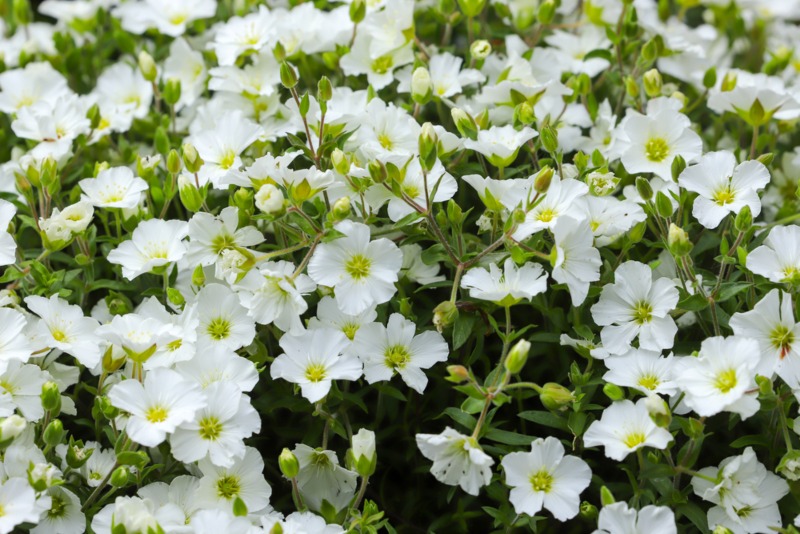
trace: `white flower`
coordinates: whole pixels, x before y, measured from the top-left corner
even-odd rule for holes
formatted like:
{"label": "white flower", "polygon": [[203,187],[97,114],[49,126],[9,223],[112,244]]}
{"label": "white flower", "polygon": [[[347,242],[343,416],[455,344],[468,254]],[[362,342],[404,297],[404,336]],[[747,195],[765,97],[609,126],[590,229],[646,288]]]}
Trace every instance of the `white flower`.
{"label": "white flower", "polygon": [[170,325],[152,317],[132,313],[130,314],[114,316],[110,323],[104,324],[97,328],[96,334],[107,341],[123,349],[126,355],[138,361],[143,360],[145,364],[149,363],[149,359],[158,348],[166,345],[177,338]]}
{"label": "white flower", "polygon": [[16,260],[16,243],[13,236],[8,232],[8,228],[16,213],[16,207],[10,202],[0,199],[0,266],[13,264]]}
{"label": "white flower", "polygon": [[439,263],[426,264],[422,257],[422,247],[415,243],[403,245],[400,248],[403,254],[402,273],[408,279],[419,284],[425,285],[443,281],[445,277],[439,274],[440,268]]}
{"label": "white flower", "polygon": [[112,405],[130,414],[125,427],[130,438],[135,442],[148,447],[157,446],[180,425],[193,420],[196,412],[206,407],[206,400],[197,385],[184,379],[179,373],[166,369],[156,369],[147,373],[143,383],[132,379],[128,379],[113,386],[107,395]]}
{"label": "white flower", "polygon": [[737,69],[731,69],[723,74],[735,77],[736,82],[734,87],[729,90],[722,90],[721,85],[724,78],[721,71],[718,76],[719,82],[717,87],[709,90],[708,107],[717,113],[732,112],[751,122],[750,111],[757,100],[763,111],[764,118],[768,120],[773,117],[778,120],[791,120],[800,116],[800,105],[794,92],[788,89],[781,78],[760,73],[752,73]]}
{"label": "white flower", "polygon": [[662,97],[648,101],[646,116],[630,109],[618,127],[621,160],[627,171],[632,174],[650,172],[666,180],[671,180],[671,166],[676,156],[681,155],[688,164],[702,154],[702,138],[690,128],[691,122],[687,116],[679,112],[682,102],[676,99]]}
{"label": "white flower", "polygon": [[629,508],[626,502],[616,502],[601,508],[598,519],[598,529],[592,534],[677,534],[677,528],[673,511],[669,507],[649,505],[642,508],[638,511],[634,508]]}
{"label": "white flower", "polygon": [[461,434],[451,428],[447,427],[441,434],[416,434],[416,444],[425,457],[433,461],[431,472],[438,481],[451,486],[459,486],[466,492],[472,495],[478,495],[480,487],[488,485],[492,474],[491,467],[495,461],[479,447],[475,439]]}
{"label": "white flower", "polygon": [[43,384],[52,378],[50,374],[36,365],[28,364],[22,364],[18,361],[12,360],[7,365],[5,370],[0,376],[0,416],[12,415],[15,406],[27,420],[31,422],[38,421],[45,414],[40,397]]}
{"label": "white flower", "polygon": [[115,7],[113,14],[120,19],[122,27],[129,32],[141,35],[151,28],[157,29],[160,33],[172,37],[177,37],[183,34],[189,24],[196,20],[212,17],[216,13],[217,4],[216,0],[171,0],[167,2],[162,2],[158,0],[146,0],[139,2],[123,3]]}
{"label": "white flower", "polygon": [[191,264],[210,265],[219,260],[224,251],[233,250],[242,253],[251,253],[246,247],[252,247],[264,241],[264,236],[255,226],[245,226],[239,229],[239,209],[234,206],[227,206],[216,216],[203,212],[199,212],[192,216],[188,223],[189,246],[186,255],[186,260]]}
{"label": "white flower", "polygon": [[672,435],[666,429],[658,427],[652,420],[646,407],[646,398],[641,398],[635,404],[629,400],[618,401],[613,403],[603,411],[601,418],[591,424],[584,435],[584,443],[586,447],[605,446],[605,456],[614,460],[621,461],[630,453],[645,447],[652,447],[658,449],[664,449],[672,439]]}
{"label": "white flower", "polygon": [[[584,210],[585,201],[583,198],[588,194],[588,187],[585,183],[572,179],[562,179],[555,173],[545,195],[530,209],[527,209],[528,204],[534,200],[530,198],[533,181],[536,175],[530,177],[525,184],[531,186],[525,192],[520,187],[520,194],[514,196],[513,205],[522,204],[523,209],[526,209],[525,219],[517,228],[513,235],[514,239],[522,240],[544,229],[553,229],[562,214],[575,218],[579,218]],[[503,200],[510,208],[512,203],[508,201],[510,194]],[[511,193],[515,192],[512,188]]]}
{"label": "white flower", "polygon": [[368,383],[390,380],[395,373],[399,374],[407,385],[419,393],[423,393],[428,380],[422,369],[431,368],[434,364],[448,360],[449,348],[441,334],[433,331],[427,331],[415,336],[416,324],[406,319],[401,314],[395,313],[390,316],[386,326],[379,323],[372,323],[362,326],[355,335],[352,350],[364,364],[364,375]]}
{"label": "white flower", "polygon": [[512,487],[509,498],[518,514],[536,515],[543,507],[550,511],[557,520],[564,521],[578,515],[580,500],[580,493],[589,485],[591,478],[591,470],[584,460],[574,456],[564,456],[564,448],[560,441],[552,436],[545,439],[538,439],[532,442],[530,452],[515,452],[506,455],[501,462],[505,475],[505,483]]}
{"label": "white flower", "polygon": [[800,226],[792,225],[790,226],[778,226],[772,229],[762,245],[758,247],[747,255],[746,265],[749,270],[764,277],[773,282],[780,283],[800,284]]}
{"label": "white flower", "polygon": [[571,217],[561,217],[553,229],[556,257],[551,277],[557,282],[567,284],[570,293],[573,306],[580,306],[586,298],[590,283],[600,279],[599,269],[602,263],[599,251],[593,247],[593,239],[591,229],[586,220],[579,221]]}
{"label": "white flower", "polygon": [[345,236],[327,243],[319,244],[308,265],[308,274],[317,284],[334,287],[336,301],[342,311],[351,314],[358,314],[373,304],[379,304],[389,301],[396,291],[395,284],[402,265],[402,253],[394,243],[384,237],[370,242],[370,231],[367,225],[345,220],[334,227]]}
{"label": "white flower", "polygon": [[761,213],[761,204],[757,191],[764,188],[770,182],[770,174],[764,165],[757,160],[747,161],[737,165],[734,155],[727,151],[706,153],[698,163],[685,169],[681,174],[678,180],[680,186],[699,195],[694,201],[692,215],[704,226],[711,229],[716,228],[728,213],[737,213],[745,206],[749,207],[754,218]]}
{"label": "white flower", "polygon": [[7,534],[18,531],[14,528],[23,523],[38,523],[40,512],[36,507],[36,496],[34,491],[23,478],[8,478],[0,487],[0,509],[4,510],[0,518],[0,534]]}
{"label": "white flower", "polygon": [[27,322],[23,314],[15,310],[3,306],[0,310],[0,372],[4,371],[9,361],[17,361],[21,363],[27,362],[31,356],[33,348],[29,339],[23,332],[26,328]]}
{"label": "white flower", "polygon": [[647,265],[634,261],[626,261],[615,270],[615,283],[604,286],[599,300],[591,309],[594,321],[603,328],[600,334],[604,346],[611,354],[620,354],[626,352],[634,338],[638,336],[640,348],[656,351],[673,347],[677,326],[669,314],[677,304],[679,297],[675,282],[667,278],[659,278],[654,281],[652,269]]}
{"label": "white flower", "polygon": [[268,505],[272,490],[263,475],[264,463],[262,458],[258,451],[251,447],[247,447],[244,456],[237,460],[229,467],[216,466],[207,458],[200,461],[198,466],[203,475],[200,481],[195,497],[198,505],[205,507],[216,507],[232,509],[233,502],[238,496],[242,500],[250,511],[255,512],[263,509]]}
{"label": "white flower", "polygon": [[143,193],[148,190],[149,186],[142,178],[134,176],[133,172],[128,167],[112,167],[99,172],[96,178],[88,178],[80,181],[79,185],[84,194],[83,198],[96,207],[111,208],[123,208],[132,209],[139,205],[143,197]]}
{"label": "white flower", "polygon": [[218,345],[232,350],[236,350],[251,343],[255,335],[255,321],[248,314],[246,308],[242,306],[236,293],[226,286],[219,284],[208,284],[197,295],[197,306],[199,321],[197,329],[197,338],[201,346],[208,347]]}
{"label": "white flower", "polygon": [[493,126],[486,130],[480,130],[475,141],[468,139],[464,141],[464,147],[475,151],[485,156],[492,165],[501,168],[508,167],[516,158],[520,147],[538,135],[536,131],[526,126],[519,131],[510,125],[504,126]]}
{"label": "white flower", "polygon": [[287,334],[282,337],[279,343],[284,352],[273,361],[270,368],[270,373],[273,379],[281,378],[300,385],[302,395],[312,403],[321,400],[329,393],[333,379],[356,380],[362,375],[362,366],[356,357],[345,353],[351,343],[342,332],[326,328],[320,328],[306,331],[298,335]]}
{"label": "white flower", "polygon": [[170,436],[171,450],[176,459],[188,463],[198,461],[206,457],[215,465],[223,467],[231,467],[235,459],[244,457],[245,451],[244,440],[261,429],[260,417],[251,405],[249,397],[243,394],[235,384],[228,382],[217,382],[204,389],[207,400],[207,406],[196,413],[193,420],[182,424]]}
{"label": "white flower", "polygon": [[[51,219],[58,219],[63,226],[73,234],[79,234],[85,231],[92,221],[94,214],[94,210],[91,203],[82,200],[73,204],[66,206],[62,211],[55,207],[52,212]],[[2,241],[0,241],[0,246],[2,246]]]}
{"label": "white flower", "polygon": [[727,338],[719,337],[711,337],[702,342],[698,356],[680,359],[683,366],[677,380],[685,394],[684,403],[700,416],[711,416],[723,411],[727,411],[739,414],[743,420],[755,414],[760,405],[755,395],[746,391],[756,389],[755,379],[756,369],[761,351],[757,341],[750,338],[732,336]]}
{"label": "white flower", "polygon": [[339,330],[343,333],[352,341],[358,331],[363,325],[371,323],[377,318],[376,306],[371,306],[359,314],[354,315],[346,314],[339,309],[334,299],[326,296],[317,305],[317,316],[309,319],[308,329],[322,328],[327,327]]}
{"label": "white flower", "polygon": [[258,324],[275,324],[282,332],[295,333],[302,332],[303,326],[300,316],[307,311],[308,305],[303,296],[316,290],[316,284],[305,274],[294,275],[296,268],[293,263],[285,261],[262,263],[258,270],[250,270],[234,288],[238,293],[241,303]]}
{"label": "white flower", "polygon": [[240,110],[232,110],[217,118],[214,129],[202,131],[191,139],[204,163],[199,173],[201,180],[209,180],[215,188],[225,188],[230,180],[234,180],[244,173],[240,170],[242,161],[239,155],[262,135],[263,130],[259,125],[244,117]]}
{"label": "white flower", "polygon": [[61,486],[52,486],[46,490],[51,503],[49,508],[40,518],[37,526],[30,530],[32,534],[81,534],[85,532],[86,524],[86,519],[81,510],[81,500],[71,491]]}
{"label": "white flower", "polygon": [[178,261],[183,257],[187,249],[187,245],[182,241],[188,233],[188,226],[186,222],[177,220],[171,220],[151,219],[140,223],[133,232],[131,239],[122,243],[107,256],[110,263],[121,265],[124,278],[131,280],[139,276]]}
{"label": "white flower", "polygon": [[313,510],[320,511],[322,504],[325,500],[337,510],[345,508],[350,502],[355,494],[357,474],[340,466],[338,458],[333,451],[313,449],[305,444],[297,444],[293,451],[298,460],[300,469],[296,478],[301,495],[308,506]]}
{"label": "white flower", "polygon": [[[447,172],[441,162],[437,160],[431,169],[424,175],[419,158],[414,158],[404,169],[403,179],[400,188],[401,192],[420,206],[425,207],[428,199],[431,203],[443,202],[452,198],[457,191],[457,183],[453,176]],[[388,199],[388,216],[393,221],[398,221],[416,211],[408,202],[385,188],[383,184],[374,184],[367,192],[366,197],[367,203],[377,209]]]}
{"label": "white flower", "polygon": [[539,264],[527,263],[518,268],[516,264],[512,258],[507,258],[504,263],[502,271],[495,263],[489,265],[489,270],[482,268],[475,268],[468,271],[463,277],[461,283],[462,288],[468,289],[472,298],[491,301],[501,306],[509,306],[517,303],[524,299],[530,300],[536,295],[544,292],[547,288],[547,275]]}
{"label": "white flower", "polygon": [[769,377],[775,372],[794,389],[800,388],[800,323],[795,323],[792,299],[790,294],[774,288],[755,305],[751,311],[734,313],[730,320],[730,325],[735,335],[755,339],[759,345],[761,357],[757,370],[758,374]]}
{"label": "white flower", "polygon": [[179,100],[175,105],[177,110],[193,104],[205,89],[205,81],[208,75],[205,63],[201,53],[192,49],[184,38],[178,38],[172,42],[169,49],[170,53],[163,65],[162,79],[167,80],[178,80],[181,85],[181,95]]}
{"label": "white flower", "polygon": [[789,485],[778,476],[768,471],[758,460],[751,447],[747,447],[742,455],[729,457],[722,461],[718,467],[709,467],[699,470],[698,475],[692,478],[692,486],[695,494],[716,505],[708,510],[708,526],[712,529],[719,525],[726,527],[737,534],[756,532],[770,532],[783,525],[777,502],[789,492]]}
{"label": "white flower", "polygon": [[261,186],[255,195],[255,203],[256,207],[265,213],[272,214],[280,212],[284,206],[284,195],[275,185],[267,183]]}
{"label": "white flower", "polygon": [[259,51],[268,41],[272,35],[275,27],[271,12],[267,7],[262,5],[257,13],[251,13],[243,17],[232,17],[215,32],[213,43],[209,46],[215,51],[219,64],[224,66],[233,65],[238,57],[243,53],[250,50]]}
{"label": "white flower", "polygon": [[85,317],[82,310],[79,306],[69,304],[56,295],[52,295],[49,299],[38,296],[29,296],[25,298],[25,302],[30,310],[37,314],[41,319],[37,324],[36,331],[41,343],[48,347],[58,349],[73,356],[83,365],[89,368],[94,368],[100,361],[101,354],[99,345],[100,341],[95,332],[99,325],[97,321],[90,317]]}
{"label": "white flower", "polygon": [[672,356],[662,357],[660,352],[632,348],[621,355],[614,355],[603,360],[608,370],[603,376],[603,380],[619,386],[633,388],[645,394],[655,393],[673,396],[680,389],[675,375],[674,362]]}

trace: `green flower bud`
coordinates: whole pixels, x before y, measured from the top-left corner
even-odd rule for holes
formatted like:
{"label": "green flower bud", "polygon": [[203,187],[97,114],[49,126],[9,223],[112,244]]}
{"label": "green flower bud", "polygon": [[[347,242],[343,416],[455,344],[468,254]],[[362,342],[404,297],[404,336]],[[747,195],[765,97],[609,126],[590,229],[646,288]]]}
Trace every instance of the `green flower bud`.
{"label": "green flower bud", "polygon": [[152,83],[157,77],[157,68],[153,58],[147,51],[143,50],[138,53],[138,66],[145,80]]}
{"label": "green flower bud", "polygon": [[13,0],[12,5],[12,13],[14,21],[21,26],[27,26],[32,20],[32,13],[29,0]]}
{"label": "green flower bud", "polygon": [[61,443],[65,433],[62,422],[58,419],[53,419],[47,426],[44,431],[43,440],[46,445],[53,447]]}
{"label": "green flower bud", "polygon": [[731,91],[736,88],[737,82],[737,75],[732,71],[728,71],[725,75],[722,80],[720,88],[721,92],[727,92]]}
{"label": "green flower bud", "polygon": [[440,333],[450,326],[454,324],[459,315],[458,307],[452,302],[448,300],[440,303],[433,309],[433,324]]}
{"label": "green flower bud", "polygon": [[437,150],[438,146],[438,137],[434,128],[430,122],[426,122],[421,128],[420,135],[418,139],[419,155],[421,166],[426,171],[430,171],[436,163],[438,156]]}
{"label": "green flower bud", "polygon": [[558,149],[558,140],[556,131],[550,126],[546,126],[540,130],[540,138],[543,146],[545,150],[551,154],[555,154]]}
{"label": "green flower bud", "polygon": [[354,24],[358,24],[363,21],[366,15],[366,0],[353,0],[350,5],[349,12],[350,19]]}
{"label": "green flower bud", "polygon": [[637,191],[644,201],[650,201],[653,196],[653,190],[649,182],[646,178],[642,177],[637,177],[635,183]]}
{"label": "green flower bud", "polygon": [[318,101],[323,102],[327,102],[331,100],[332,96],[332,84],[327,76],[322,76],[318,82],[317,89],[317,97]]}
{"label": "green flower bud", "polygon": [[352,436],[351,448],[348,452],[349,463],[352,469],[358,473],[361,477],[368,477],[375,473],[377,458],[375,443],[375,435],[373,431],[362,428],[357,433]]}
{"label": "green flower bud", "polygon": [[582,518],[592,522],[596,521],[598,517],[598,510],[596,506],[586,501],[584,501],[580,504],[579,513]]}
{"label": "green flower bud", "polygon": [[465,111],[459,108],[451,108],[451,114],[452,118],[461,136],[473,140],[477,140],[478,127],[475,120]]}
{"label": "green flower bud", "polygon": [[479,61],[485,59],[490,55],[492,51],[492,47],[488,40],[476,40],[471,44],[470,49],[470,55],[475,59]]}
{"label": "green flower bud", "polygon": [[685,160],[681,155],[677,155],[673,161],[671,165],[671,173],[673,181],[677,182],[680,176],[686,168],[687,165]]}
{"label": "green flower bud", "polygon": [[101,116],[99,105],[95,103],[91,106],[87,112],[86,117],[90,122],[91,129],[97,129],[102,119],[102,114]]}
{"label": "green flower bud", "polygon": [[575,400],[574,394],[567,388],[557,383],[550,382],[544,384],[540,393],[540,399],[542,403],[547,409],[555,411],[564,410]]}
{"label": "green flower bud", "polygon": [[113,487],[120,488],[125,487],[128,483],[130,475],[130,471],[128,467],[124,466],[119,466],[113,471],[110,479],[110,483]]}
{"label": "green flower bud", "polygon": [[682,257],[688,255],[693,246],[686,231],[671,222],[668,233],[668,242],[669,248],[672,254],[677,257]]}
{"label": "green flower bud", "polygon": [[735,229],[739,232],[745,232],[751,228],[753,220],[751,210],[749,206],[745,205],[740,211],[737,215],[734,220],[734,225]]}
{"label": "green flower bud", "polygon": [[194,146],[188,143],[184,143],[181,148],[183,162],[188,172],[193,174],[198,173],[204,162]]}
{"label": "green flower bud", "polygon": [[647,97],[654,98],[661,95],[663,83],[662,77],[660,73],[657,69],[651,69],[644,74],[643,79],[643,83]]}
{"label": "green flower bud", "polygon": [[668,218],[671,217],[674,208],[672,203],[668,196],[664,192],[660,191],[656,193],[656,209],[659,215],[664,218]]}
{"label": "green flower bud", "polygon": [[162,92],[162,96],[166,104],[170,106],[176,105],[180,99],[182,90],[181,83],[179,79],[170,78],[165,82],[163,91]]}
{"label": "green flower bud", "polygon": [[61,409],[61,394],[57,383],[52,381],[48,381],[43,384],[40,396],[43,409],[46,411],[51,412],[51,416],[57,417]]}
{"label": "green flower bud", "polygon": [[36,464],[30,463],[27,473],[27,478],[30,485],[36,492],[42,492],[60,481],[58,474],[54,465],[46,463],[40,463]]}
{"label": "green flower bud", "polygon": [[483,10],[486,4],[486,0],[458,0],[458,4],[464,14],[468,18],[474,18],[478,16]]}
{"label": "green flower bud", "polygon": [[604,393],[611,401],[616,401],[624,399],[625,395],[623,390],[618,386],[614,384],[610,383],[606,383],[603,388]]}
{"label": "green flower bud", "polygon": [[283,63],[286,59],[286,51],[284,46],[279,40],[273,49],[273,55],[276,61]]}
{"label": "green flower bud", "polygon": [[205,276],[204,271],[202,265],[197,265],[194,270],[192,274],[192,283],[194,286],[201,287],[205,284]]}
{"label": "green flower bud", "polygon": [[169,173],[173,174],[177,174],[181,170],[182,166],[182,162],[177,150],[171,149],[167,155],[166,166]]}
{"label": "green flower bud", "polygon": [[538,172],[534,179],[534,190],[538,193],[545,193],[549,188],[553,177],[555,173],[554,169],[551,167],[546,165]]}
{"label": "green flower bud", "polygon": [[648,411],[650,417],[656,425],[662,428],[668,428],[671,422],[672,418],[671,412],[667,403],[659,395],[652,393],[645,399],[645,405]]}
{"label": "green flower bud", "polygon": [[204,201],[205,189],[199,190],[196,186],[195,181],[183,174],[178,176],[178,185],[179,197],[183,206],[190,212],[199,212]]}
{"label": "green flower bud", "polygon": [[298,77],[296,72],[294,68],[287,62],[283,61],[280,66],[280,79],[282,84],[288,89],[292,89],[297,85],[298,81]]}
{"label": "green flower bud", "polygon": [[349,162],[346,154],[339,148],[335,148],[332,152],[330,158],[334,169],[337,173],[345,176],[349,174],[350,170],[350,162]]}
{"label": "green flower bud", "polygon": [[511,374],[519,374],[523,368],[527,360],[531,345],[531,343],[521,338],[512,348],[509,353],[505,362],[505,369]]}
{"label": "green flower bud", "polygon": [[85,448],[82,441],[73,442],[71,437],[70,439],[70,443],[67,448],[66,457],[67,465],[72,469],[78,469],[85,465],[89,458],[91,457],[95,450],[94,448],[89,449]]}
{"label": "green flower bud", "polygon": [[600,497],[602,506],[608,506],[616,502],[614,497],[612,493],[605,484],[600,490]]}
{"label": "green flower bud", "polygon": [[378,184],[386,182],[388,176],[388,172],[385,165],[381,162],[376,160],[370,162],[367,167],[369,172],[370,176],[374,182]]}
{"label": "green flower bud", "polygon": [[433,93],[433,84],[428,69],[424,67],[417,67],[413,72],[411,80],[411,94],[413,101],[420,105],[424,105],[431,100]]}
{"label": "green flower bud", "polygon": [[627,94],[633,98],[638,98],[640,92],[639,87],[634,78],[630,76],[626,76],[624,80],[625,89]]}
{"label": "green flower bud", "polygon": [[180,307],[185,304],[185,298],[179,290],[175,288],[169,287],[167,290],[167,295],[169,302],[176,306]]}
{"label": "green flower bud", "polygon": [[531,125],[536,119],[536,118],[533,106],[527,101],[521,103],[516,106],[514,111],[515,117],[515,121],[522,125]]}
{"label": "green flower bud", "polygon": [[351,211],[351,202],[349,197],[345,196],[338,199],[333,204],[331,212],[335,221],[340,221],[346,219],[350,215]]}
{"label": "green flower bud", "polygon": [[164,127],[159,127],[155,130],[154,137],[154,146],[157,152],[162,155],[166,155],[170,148],[170,143],[167,131]]}
{"label": "green flower bud", "polygon": [[292,451],[287,448],[284,448],[279,456],[279,466],[282,473],[286,478],[291,479],[295,478],[299,472],[299,461]]}
{"label": "green flower bud", "polygon": [[540,6],[537,14],[537,18],[540,24],[545,25],[551,24],[555,16],[556,6],[554,0],[545,0]]}
{"label": "green flower bud", "polygon": [[710,67],[705,73],[703,77],[703,85],[706,89],[710,89],[714,87],[716,83],[717,79],[717,73],[715,67]]}

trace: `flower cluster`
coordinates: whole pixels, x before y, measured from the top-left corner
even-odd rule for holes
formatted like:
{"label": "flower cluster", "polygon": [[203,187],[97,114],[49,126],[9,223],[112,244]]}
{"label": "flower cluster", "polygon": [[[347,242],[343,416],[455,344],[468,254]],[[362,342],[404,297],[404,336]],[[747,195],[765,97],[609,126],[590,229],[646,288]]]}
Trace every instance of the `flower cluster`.
{"label": "flower cluster", "polygon": [[0,528],[0,533],[69,534],[317,534],[437,531],[462,532],[729,533],[800,533],[800,133],[800,0],[359,0],[304,2],[245,0],[12,0],[0,5]]}

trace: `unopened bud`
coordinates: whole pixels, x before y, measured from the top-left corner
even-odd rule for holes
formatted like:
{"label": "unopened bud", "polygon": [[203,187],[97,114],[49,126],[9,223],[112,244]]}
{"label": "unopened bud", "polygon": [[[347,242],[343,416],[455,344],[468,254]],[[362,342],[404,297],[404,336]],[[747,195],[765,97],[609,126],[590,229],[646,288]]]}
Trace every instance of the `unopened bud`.
{"label": "unopened bud", "polygon": [[423,170],[430,171],[436,163],[438,156],[438,137],[434,128],[430,122],[426,122],[421,129],[418,143],[420,162]]}
{"label": "unopened bud", "polygon": [[54,419],[46,426],[43,436],[43,440],[46,445],[53,447],[61,443],[65,433],[62,422],[58,419]]}
{"label": "unopened bud", "polygon": [[172,174],[176,174],[181,171],[182,166],[182,162],[179,154],[176,149],[171,149],[167,156],[166,165],[168,171]]}
{"label": "unopened bud", "polygon": [[335,148],[332,152],[330,158],[334,169],[338,174],[343,175],[348,175],[350,171],[350,162],[349,162],[346,154],[339,148]]}
{"label": "unopened bud", "polygon": [[288,89],[292,89],[297,85],[298,81],[298,77],[296,72],[294,68],[287,62],[283,61],[280,66],[280,79],[282,84]]}
{"label": "unopened bud", "polygon": [[647,97],[654,98],[661,95],[663,83],[662,77],[660,73],[657,69],[651,69],[644,74],[643,79],[643,83]]}
{"label": "unopened bud", "polygon": [[605,484],[600,490],[600,495],[601,503],[603,507],[608,506],[616,502],[614,497],[612,493]]}
{"label": "unopened bud", "polygon": [[737,76],[734,72],[730,71],[725,74],[722,81],[720,88],[721,92],[727,92],[731,91],[736,88],[737,82]]}
{"label": "unopened bud", "polygon": [[194,270],[192,274],[192,285],[199,287],[202,287],[205,283],[205,274],[202,265],[197,265]]}
{"label": "unopened bud", "polygon": [[555,173],[554,169],[549,166],[545,166],[538,172],[534,179],[534,190],[538,193],[545,193],[549,188],[553,177]]}
{"label": "unopened bud", "polygon": [[446,380],[455,383],[461,383],[467,381],[470,377],[469,372],[465,366],[461,365],[451,365],[447,367],[448,377],[447,375]]}
{"label": "unopened bud", "polygon": [[656,425],[662,428],[668,428],[671,422],[672,418],[671,412],[668,405],[664,399],[655,393],[650,393],[644,402],[650,417]]}
{"label": "unopened bud", "polygon": [[293,452],[287,448],[284,448],[279,456],[279,466],[282,473],[286,478],[291,479],[295,478],[299,472],[299,461]]}
{"label": "unopened bud", "polygon": [[668,236],[668,243],[670,251],[675,257],[682,257],[688,255],[693,246],[686,231],[673,223],[671,223],[669,227]]}
{"label": "unopened bud", "polygon": [[745,205],[738,213],[734,220],[734,225],[735,229],[739,232],[745,232],[750,229],[752,225],[753,219],[751,210],[749,206]]}
{"label": "unopened bud", "polygon": [[121,488],[127,485],[129,480],[130,472],[129,468],[125,466],[118,466],[113,472],[111,477],[109,481],[112,486],[117,488]]}
{"label": "unopened bud", "polygon": [[531,343],[521,338],[511,349],[505,362],[505,369],[511,374],[516,374],[520,373],[526,363],[531,346]]}
{"label": "unopened bud", "polygon": [[424,67],[418,67],[413,72],[411,80],[411,95],[413,100],[418,104],[423,105],[430,101],[433,94],[433,84],[428,69]]}
{"label": "unopened bud", "polygon": [[186,143],[182,145],[182,156],[183,162],[188,172],[193,174],[199,172],[204,162],[195,148],[192,144]]}
{"label": "unopened bud", "polygon": [[283,211],[285,198],[281,190],[273,184],[268,183],[261,186],[255,196],[255,204],[258,209],[267,214],[277,214]]}
{"label": "unopened bud", "polygon": [[60,413],[61,407],[61,394],[57,383],[51,381],[47,381],[42,386],[40,397],[43,409],[46,411],[51,412],[51,416],[56,417]]}
{"label": "unopened bud", "polygon": [[630,76],[626,76],[624,80],[625,89],[627,94],[633,98],[638,98],[640,92],[639,87],[634,78]]}
{"label": "unopened bud", "polygon": [[322,76],[318,82],[317,91],[317,95],[318,101],[323,102],[327,102],[331,100],[332,96],[332,84],[327,76]]}
{"label": "unopened bud", "polygon": [[537,14],[537,18],[540,24],[545,25],[549,25],[553,20],[555,15],[556,7],[556,3],[552,0],[545,0],[540,6]]}
{"label": "unopened bud", "polygon": [[547,409],[555,411],[563,410],[575,400],[574,394],[567,388],[557,383],[550,382],[543,385],[540,394],[540,399],[542,403]]}
{"label": "unopened bud", "polygon": [[460,314],[456,304],[448,300],[440,303],[433,309],[433,323],[434,325],[440,333],[450,326],[454,324]]}
{"label": "unopened bud", "polygon": [[368,164],[368,169],[370,176],[374,182],[378,184],[386,182],[388,176],[388,172],[386,166],[381,162],[376,160],[372,161]]}
{"label": "unopened bud", "polygon": [[610,383],[606,383],[603,388],[604,393],[610,400],[614,401],[618,401],[624,399],[624,391],[618,386],[614,384]]}
{"label": "unopened bud", "polygon": [[351,448],[348,452],[350,467],[362,477],[368,477],[374,474],[376,468],[377,460],[375,441],[375,435],[373,431],[363,428],[357,433],[352,436],[352,441]]}
{"label": "unopened bud", "polygon": [[349,13],[350,19],[354,24],[358,24],[363,21],[366,15],[366,0],[353,0],[350,5],[349,9]]}
{"label": "unopened bud", "polygon": [[653,190],[649,182],[646,178],[642,177],[637,177],[635,183],[637,191],[641,197],[645,201],[650,201],[653,197]]}
{"label": "unopened bud", "polygon": [[176,105],[180,99],[182,90],[181,82],[179,79],[171,78],[165,82],[162,96],[165,102],[170,106]]}
{"label": "unopened bud", "polygon": [[596,506],[591,503],[587,501],[583,501],[580,505],[579,509],[579,513],[582,518],[592,522],[596,521],[598,517],[598,510]]}
{"label": "unopened bud", "polygon": [[492,47],[488,40],[475,40],[470,47],[470,53],[473,58],[477,60],[482,60],[489,56],[492,51]]}
{"label": "unopened bud", "polygon": [[478,128],[476,121],[465,111],[459,108],[451,108],[451,114],[452,118],[461,136],[473,140],[477,140]]}
{"label": "unopened bud", "polygon": [[145,80],[152,83],[157,77],[157,68],[153,58],[147,51],[143,50],[138,55],[138,66]]}

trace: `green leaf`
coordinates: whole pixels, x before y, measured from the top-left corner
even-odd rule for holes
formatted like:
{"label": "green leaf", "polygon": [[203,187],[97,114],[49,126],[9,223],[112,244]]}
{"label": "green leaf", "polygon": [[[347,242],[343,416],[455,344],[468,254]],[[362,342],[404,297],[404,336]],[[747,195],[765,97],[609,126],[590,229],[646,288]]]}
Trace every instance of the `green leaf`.
{"label": "green leaf", "polygon": [[523,411],[518,414],[519,417],[550,428],[553,428],[567,432],[569,431],[567,420],[548,411]]}
{"label": "green leaf", "polygon": [[519,433],[497,429],[489,429],[484,435],[485,438],[502,444],[514,446],[529,446],[535,437],[524,435]]}

